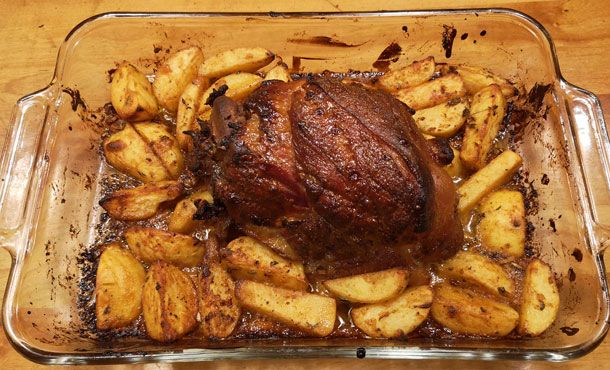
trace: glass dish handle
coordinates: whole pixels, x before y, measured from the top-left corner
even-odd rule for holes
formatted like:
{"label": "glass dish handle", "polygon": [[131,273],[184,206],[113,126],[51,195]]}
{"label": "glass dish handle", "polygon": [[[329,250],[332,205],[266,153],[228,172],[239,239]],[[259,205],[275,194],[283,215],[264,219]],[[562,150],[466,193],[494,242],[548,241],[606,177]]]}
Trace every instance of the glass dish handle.
{"label": "glass dish handle", "polygon": [[6,248],[15,257],[20,236],[23,227],[27,200],[34,171],[41,131],[50,103],[51,87],[21,98],[16,104],[1,144],[2,154],[0,165],[0,246]]}
{"label": "glass dish handle", "polygon": [[588,195],[590,212],[592,220],[592,233],[595,240],[594,247],[600,255],[610,244],[610,140],[599,100],[594,94],[563,81],[562,88],[566,95],[566,104],[571,122],[571,126],[575,136],[577,150],[582,169],[585,189]]}

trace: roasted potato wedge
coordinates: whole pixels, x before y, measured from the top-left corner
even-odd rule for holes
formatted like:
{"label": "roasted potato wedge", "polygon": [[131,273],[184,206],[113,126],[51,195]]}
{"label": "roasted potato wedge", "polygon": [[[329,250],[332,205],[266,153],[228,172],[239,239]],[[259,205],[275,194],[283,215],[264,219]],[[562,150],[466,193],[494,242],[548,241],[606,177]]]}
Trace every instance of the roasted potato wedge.
{"label": "roasted potato wedge", "polygon": [[241,310],[235,295],[235,284],[230,276],[223,268],[220,264],[214,263],[204,267],[204,270],[200,277],[199,292],[200,303],[199,307],[201,319],[200,330],[206,337],[213,338],[224,338],[230,336],[239,321]]}
{"label": "roasted potato wedge", "polygon": [[481,169],[468,178],[457,190],[459,198],[458,205],[458,211],[463,215],[467,214],[470,210],[476,206],[481,199],[494,190],[509,181],[521,165],[522,161],[521,157],[516,153],[510,150],[506,150]]}
{"label": "roasted potato wedge", "polygon": [[148,122],[134,123],[133,126],[159,159],[172,179],[177,179],[184,169],[184,160],[177,141],[164,124]]}
{"label": "roasted potato wedge", "polygon": [[303,265],[300,263],[288,260],[280,256],[268,247],[252,237],[243,236],[233,240],[227,245],[224,257],[223,262],[227,268],[236,279],[247,279],[266,283],[290,289],[299,290],[305,290],[309,286],[305,276]]}
{"label": "roasted potato wedge", "polygon": [[460,251],[453,257],[447,260],[439,267],[438,272],[441,277],[460,280],[476,285],[493,294],[503,297],[511,296],[515,290],[514,282],[502,267],[488,258],[477,253],[469,251]]}
{"label": "roasted potato wedge", "polygon": [[236,283],[235,293],[238,300],[243,307],[267,316],[275,320],[305,332],[311,335],[323,337],[328,335],[333,331],[336,318],[336,301],[331,298],[305,292],[285,289],[247,280],[241,280]]}
{"label": "roasted potato wedge", "polygon": [[183,191],[183,186],[177,181],[162,181],[142,185],[131,189],[122,189],[114,192],[110,195],[100,200],[100,204],[112,218],[125,221],[135,221],[148,219],[153,216],[158,212],[160,205],[164,202],[175,199],[181,195]]}
{"label": "roasted potato wedge", "polygon": [[177,111],[180,98],[185,89],[197,75],[198,69],[204,58],[202,51],[199,47],[189,47],[173,54],[158,68],[155,79],[153,83],[153,91],[160,105],[169,111],[173,113]]}
{"label": "roasted potato wedge", "polygon": [[506,256],[519,257],[523,255],[526,235],[526,228],[525,209],[523,195],[518,191],[502,189],[494,192],[490,194],[482,200],[479,206],[479,211],[482,217],[478,225],[478,235],[482,246],[489,251],[498,252]]}
{"label": "roasted potato wedge", "polygon": [[495,337],[508,335],[516,326],[519,319],[519,313],[509,306],[477,294],[469,290],[452,286],[446,282],[435,286],[434,291],[434,297],[431,308],[431,315],[435,320],[455,333],[463,334]]}
{"label": "roasted potato wedge", "polygon": [[299,255],[289,243],[287,239],[280,234],[280,230],[270,227],[260,226],[249,224],[244,226],[244,230],[246,234],[260,241],[282,256],[294,261],[296,261],[300,259]]}
{"label": "roasted potato wedge", "polygon": [[520,310],[520,317],[518,329],[519,333],[534,336],[540,335],[553,323],[559,310],[560,298],[553,274],[549,266],[537,259],[533,259],[528,265],[525,276],[522,295],[522,302]]}
{"label": "roasted potato wedge", "polygon": [[123,62],[118,66],[116,70],[112,75],[111,90],[111,102],[119,117],[126,120],[133,121],[142,121],[154,118],[158,113],[159,109],[157,101],[153,93],[152,86],[146,76],[129,63]]}
{"label": "roasted potato wedge", "polygon": [[286,64],[282,62],[270,70],[265,75],[264,81],[265,80],[278,80],[282,81],[287,82],[291,80],[287,65]]}
{"label": "roasted potato wedge", "polygon": [[103,143],[103,149],[106,160],[116,169],[144,182],[159,181],[170,179],[170,175],[161,161],[134,128],[131,124],[126,124],[123,129],[109,136]]}
{"label": "roasted potato wedge", "polygon": [[160,342],[171,342],[183,336],[195,328],[197,324],[198,302],[196,289],[190,277],[175,266],[162,262],[158,262],[150,266],[146,277],[142,299],[143,317],[147,333],[151,338]]}
{"label": "roasted potato wedge", "polygon": [[179,101],[176,117],[176,138],[181,148],[185,150],[192,150],[192,137],[185,132],[200,130],[196,121],[197,113],[203,92],[210,86],[209,79],[198,75],[184,90]]}
{"label": "roasted potato wedge", "polygon": [[324,281],[323,285],[334,297],[352,302],[363,303],[375,303],[385,301],[398,295],[404,290],[408,283],[409,274],[407,270],[399,268],[394,268],[381,271],[350,276]]}
{"label": "roasted potato wedge", "polygon": [[459,151],[454,148],[451,148],[454,154],[454,158],[452,162],[448,165],[444,167],[448,174],[454,179],[467,177],[467,170],[462,163],[459,155]]}
{"label": "roasted potato wedge", "polygon": [[394,338],[403,337],[417,328],[428,316],[433,299],[432,289],[428,286],[418,286],[408,289],[397,297],[391,300],[385,302],[358,307],[352,309],[350,314],[355,326],[371,337],[377,338],[381,337],[386,338]]}
{"label": "roasted potato wedge", "polygon": [[450,100],[464,96],[466,92],[463,81],[459,75],[455,74],[449,74],[411,88],[400,90],[395,93],[396,97],[411,108],[417,111],[418,110],[427,108],[444,103]]}
{"label": "roasted potato wedge", "polygon": [[183,233],[187,234],[193,232],[196,227],[196,222],[193,217],[197,211],[197,202],[204,201],[212,205],[214,201],[211,192],[206,188],[202,188],[180,201],[176,206],[169,218],[168,225],[168,230],[178,233]]}
{"label": "roasted potato wedge", "polygon": [[96,275],[95,299],[96,307],[96,325],[98,329],[105,330],[123,327],[128,325],[139,316],[142,310],[141,300],[143,287],[146,273],[144,268],[128,250],[123,248],[117,243],[112,243],[106,247],[100,257]]}
{"label": "roasted potato wedge", "polygon": [[469,113],[469,102],[465,99],[457,98],[439,105],[424,109],[419,110],[412,116],[419,129],[423,133],[437,137],[442,137],[447,138],[456,134],[464,124]]}
{"label": "roasted potato wedge", "polygon": [[506,101],[498,85],[493,84],[481,90],[473,96],[470,111],[471,117],[466,126],[460,156],[463,164],[468,167],[475,170],[482,168],[487,162],[487,157],[494,139],[499,131],[506,109]]}
{"label": "roasted potato wedge", "polygon": [[188,267],[196,267],[202,264],[205,252],[205,248],[203,244],[192,237],[171,232],[148,227],[132,226],[124,232],[124,237],[129,247],[137,257],[145,263],[150,264],[159,261],[164,261],[183,268]]}
{"label": "roasted potato wedge", "polygon": [[514,96],[517,92],[516,88],[508,81],[482,68],[464,65],[455,66],[455,71],[461,76],[464,81],[465,86],[468,93],[473,95],[477,93],[481,90],[493,84],[495,84],[499,86],[503,95],[506,97]]}
{"label": "roasted potato wedge", "polygon": [[436,65],[434,58],[430,56],[422,60],[414,62],[402,68],[391,70],[379,78],[378,85],[385,90],[391,92],[416,86],[424,83],[432,78],[434,74]]}
{"label": "roasted potato wedge", "polygon": [[229,75],[217,80],[204,92],[200,101],[198,114],[200,119],[204,120],[208,120],[211,114],[211,110],[212,108],[208,101],[210,97],[215,91],[219,91],[225,84],[228,87],[224,94],[226,96],[238,100],[242,99],[248,95],[258,87],[263,80],[260,76],[249,73],[242,73],[240,72]]}
{"label": "roasted potato wedge", "polygon": [[274,55],[269,50],[259,47],[253,48],[238,48],[225,51],[206,59],[200,67],[199,74],[209,78],[216,78],[225,76],[237,72],[254,72],[260,68],[268,64],[274,60]]}

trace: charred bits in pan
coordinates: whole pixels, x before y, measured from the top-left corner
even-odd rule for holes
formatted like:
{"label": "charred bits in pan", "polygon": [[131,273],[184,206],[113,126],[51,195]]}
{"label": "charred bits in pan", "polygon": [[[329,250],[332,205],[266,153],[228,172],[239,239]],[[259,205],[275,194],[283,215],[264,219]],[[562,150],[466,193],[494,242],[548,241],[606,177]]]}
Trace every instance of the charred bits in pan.
{"label": "charred bits in pan", "polygon": [[402,49],[400,45],[394,42],[393,42],[385,48],[381,53],[377,59],[373,64],[373,67],[381,71],[386,71],[391,63],[398,61],[402,51]]}
{"label": "charred bits in pan", "polygon": [[445,56],[446,58],[450,58],[452,54],[452,49],[454,40],[457,34],[457,30],[452,26],[447,25],[443,25],[442,40],[442,47],[445,51]]}

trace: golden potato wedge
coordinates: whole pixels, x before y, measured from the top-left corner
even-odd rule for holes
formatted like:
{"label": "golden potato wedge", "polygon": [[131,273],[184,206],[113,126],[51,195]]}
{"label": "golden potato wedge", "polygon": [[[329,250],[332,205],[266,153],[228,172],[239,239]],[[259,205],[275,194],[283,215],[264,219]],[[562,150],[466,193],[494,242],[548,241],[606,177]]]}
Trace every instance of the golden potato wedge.
{"label": "golden potato wedge", "polygon": [[273,61],[275,55],[268,50],[260,47],[252,48],[238,48],[222,52],[205,60],[199,69],[199,74],[209,78],[216,78],[225,76],[237,72],[253,72]]}
{"label": "golden potato wedge", "polygon": [[247,279],[266,283],[290,289],[299,290],[306,290],[309,286],[305,276],[303,264],[285,259],[274,252],[270,248],[253,238],[245,236],[243,236],[231,241],[227,246],[223,262],[231,274],[238,279]]}
{"label": "golden potato wedge", "polygon": [[446,282],[435,286],[434,291],[434,297],[431,308],[431,314],[434,320],[456,333],[463,334],[495,337],[508,335],[516,326],[519,319],[519,313],[509,306],[479,295],[469,290],[452,286]]}
{"label": "golden potato wedge", "polygon": [[462,162],[465,166],[474,170],[482,168],[487,162],[487,157],[494,139],[499,131],[506,109],[506,101],[498,85],[493,84],[483,89],[473,96],[470,111],[471,117],[468,122],[465,130],[460,155]]}
{"label": "golden potato wedge", "polygon": [[459,151],[452,147],[452,150],[454,154],[454,158],[452,162],[448,165],[444,167],[447,172],[454,180],[459,179],[464,179],[467,175],[467,170],[462,163],[459,155]]}
{"label": "golden potato wedge", "polygon": [[260,241],[282,256],[294,261],[301,260],[298,254],[295,250],[289,243],[287,239],[280,234],[280,230],[274,228],[249,224],[244,226],[244,232],[248,235]]}
{"label": "golden potato wedge", "polygon": [[370,337],[379,338],[396,338],[405,336],[417,328],[428,316],[433,299],[433,294],[432,289],[428,286],[419,286],[408,289],[397,297],[385,302],[374,304],[366,305],[352,309],[350,314],[354,325]]}
{"label": "golden potato wedge", "polygon": [[195,328],[197,324],[198,302],[196,289],[190,277],[175,266],[162,262],[158,262],[150,266],[147,274],[142,298],[143,316],[147,333],[149,337],[160,342],[171,342],[183,336]]}
{"label": "golden potato wedge", "polygon": [[465,65],[455,66],[455,71],[461,76],[464,81],[465,86],[468,93],[473,95],[477,93],[481,90],[493,84],[495,84],[499,86],[503,95],[506,97],[510,97],[515,95],[517,90],[515,88],[510,82],[480,67],[469,66]]}
{"label": "golden potato wedge", "polygon": [[210,86],[209,79],[198,75],[184,90],[180,98],[177,111],[176,120],[176,138],[180,146],[184,150],[192,150],[192,137],[184,132],[195,131],[200,129],[196,121],[197,111],[199,110],[199,106],[202,94]]}
{"label": "golden potato wedge", "polygon": [[378,85],[385,90],[391,92],[416,86],[424,83],[432,78],[434,74],[436,65],[433,57],[431,56],[422,60],[413,62],[413,63],[402,68],[391,70],[379,78]]}
{"label": "golden potato wedge", "polygon": [[337,298],[351,302],[364,303],[375,303],[387,300],[398,295],[404,290],[408,283],[409,274],[407,269],[397,268],[375,272],[355,275],[329,280],[325,280],[323,284],[330,293]]}
{"label": "golden potato wedge", "polygon": [[203,335],[210,338],[224,338],[229,336],[235,328],[240,318],[241,312],[235,293],[235,284],[230,276],[223,268],[220,264],[212,263],[205,267],[200,277],[199,292],[199,297],[200,301],[199,310],[201,318],[201,322],[199,328]]}
{"label": "golden potato wedge", "polygon": [[444,278],[461,280],[478,286],[491,293],[503,297],[511,296],[515,290],[514,282],[502,267],[488,258],[477,253],[469,251],[460,251],[453,257],[445,261],[438,269],[438,274]]}
{"label": "golden potato wedge", "polygon": [[158,114],[159,109],[157,101],[152,90],[152,86],[146,76],[129,63],[123,62],[117,68],[113,74],[110,91],[111,93],[111,102],[119,117],[126,120],[133,121],[140,121],[152,119]]}
{"label": "golden potato wedge", "polygon": [[241,280],[236,283],[235,294],[242,307],[270,317],[275,320],[305,332],[311,335],[323,337],[328,335],[333,331],[336,317],[336,301],[331,298],[309,293],[270,286],[249,280]]}
{"label": "golden potato wedge", "polygon": [[185,89],[197,75],[198,69],[204,58],[201,48],[193,46],[179,51],[171,55],[158,69],[153,84],[153,91],[160,105],[169,111],[173,113],[177,111],[180,98]]}
{"label": "golden potato wedge", "polygon": [[144,268],[128,250],[123,248],[117,243],[112,243],[106,247],[100,257],[96,275],[95,299],[96,307],[96,325],[98,329],[105,330],[123,327],[128,325],[139,316],[142,310],[141,300],[143,287],[146,273]]}
{"label": "golden potato wedge", "polygon": [[439,105],[424,109],[419,110],[412,116],[419,129],[423,133],[437,137],[442,137],[447,138],[456,134],[464,124],[469,113],[469,102],[465,99],[458,98]]}
{"label": "golden potato wedge", "polygon": [[282,62],[283,63],[279,64],[270,70],[265,75],[264,81],[265,80],[278,80],[282,81],[287,82],[291,80],[287,65],[286,64]]}
{"label": "golden potato wedge", "polygon": [[103,149],[106,160],[116,169],[144,182],[159,181],[170,179],[170,175],[161,161],[134,128],[131,124],[126,124],[124,129],[109,136],[103,143]]}
{"label": "golden potato wedge", "polygon": [[114,192],[108,196],[102,199],[99,203],[112,218],[125,221],[135,221],[148,219],[156,214],[160,206],[164,202],[175,199],[181,195],[183,191],[183,186],[177,181],[161,181],[146,184],[130,189],[122,189]]}
{"label": "golden potato wedge", "polygon": [[168,229],[174,232],[187,234],[193,232],[196,227],[196,222],[193,217],[197,211],[197,202],[204,201],[212,205],[214,201],[210,190],[206,188],[203,188],[196,191],[195,192],[179,202],[170,216],[168,222]]}
{"label": "golden potato wedge", "polygon": [[554,321],[559,310],[560,298],[553,274],[549,266],[537,259],[533,259],[529,264],[526,270],[523,288],[518,333],[534,336],[542,334]]}
{"label": "golden potato wedge", "polygon": [[139,123],[134,123],[133,126],[159,159],[169,174],[172,179],[177,179],[184,169],[184,160],[177,141],[164,124],[148,122],[143,122]]}
{"label": "golden potato wedge", "polygon": [[490,194],[482,200],[479,209],[482,218],[478,226],[478,235],[482,246],[489,251],[498,252],[506,256],[519,257],[523,255],[526,235],[526,228],[525,209],[523,195],[518,191],[502,189],[494,192]]}
{"label": "golden potato wedge", "polygon": [[395,93],[396,98],[400,100],[411,108],[417,110],[423,109],[444,103],[450,100],[464,96],[466,92],[463,81],[459,75],[455,74],[449,74],[411,88],[400,90]]}
{"label": "golden potato wedge", "polygon": [[148,227],[133,226],[124,231],[124,237],[129,247],[137,257],[145,263],[150,264],[159,261],[164,261],[183,268],[188,267],[196,267],[202,264],[205,251],[204,245],[192,237],[171,232]]}
{"label": "golden potato wedge", "polygon": [[258,87],[263,80],[260,76],[254,74],[237,72],[219,79],[215,82],[204,92],[200,101],[198,114],[200,119],[204,120],[208,120],[211,114],[212,107],[208,104],[208,100],[214,91],[218,91],[225,85],[228,87],[224,94],[226,96],[238,100],[243,99]]}
{"label": "golden potato wedge", "polygon": [[521,165],[522,161],[521,157],[516,153],[510,150],[506,150],[481,169],[468,178],[457,190],[459,198],[458,205],[458,210],[462,215],[467,214],[470,210],[476,206],[481,199],[494,190],[509,181]]}

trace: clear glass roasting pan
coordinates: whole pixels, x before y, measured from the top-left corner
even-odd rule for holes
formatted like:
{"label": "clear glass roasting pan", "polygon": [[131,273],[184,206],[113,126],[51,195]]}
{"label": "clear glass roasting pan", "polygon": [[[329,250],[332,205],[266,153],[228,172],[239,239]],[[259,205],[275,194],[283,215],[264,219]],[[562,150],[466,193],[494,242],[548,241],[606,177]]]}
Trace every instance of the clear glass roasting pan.
{"label": "clear glass roasting pan", "polygon": [[[592,94],[568,83],[562,78],[551,38],[538,22],[520,12],[498,9],[358,13],[230,14],[185,13],[117,13],[94,16],[70,31],[59,51],[54,78],[47,88],[19,99],[13,113],[3,151],[0,188],[0,244],[11,252],[13,263],[2,312],[5,332],[15,348],[32,361],[50,364],[124,363],[167,361],[196,361],[220,359],[337,357],[355,357],[359,348],[364,348],[367,358],[423,359],[427,358],[568,360],[588,353],[602,341],[608,329],[609,300],[602,253],[610,235],[609,139],[598,99]],[[118,61],[126,59],[152,74],[155,61],[170,51],[192,44],[201,46],[206,56],[227,48],[258,45],[279,53],[286,61],[299,60],[306,72],[368,70],[389,43],[398,42],[403,48],[402,58],[413,60],[433,54],[439,62],[447,60],[440,43],[444,25],[453,26],[457,31],[450,62],[479,65],[531,87],[536,82],[553,84],[545,123],[528,128],[519,149],[525,160],[524,169],[538,192],[540,210],[528,220],[535,226],[533,241],[557,275],[562,303],[557,321],[543,336],[533,339],[475,340],[360,340],[344,339],[246,340],[210,343],[186,339],[167,345],[130,337],[103,343],[78,334],[81,327],[76,305],[80,270],[75,257],[96,237],[94,228],[102,212],[99,206],[99,181],[106,168],[98,152],[99,132],[93,125],[85,124],[71,108],[72,98],[62,91],[66,88],[76,89],[89,107],[99,107],[109,101],[108,71]],[[323,44],[295,42],[324,35],[340,43]]]}

